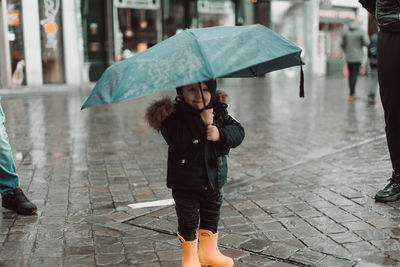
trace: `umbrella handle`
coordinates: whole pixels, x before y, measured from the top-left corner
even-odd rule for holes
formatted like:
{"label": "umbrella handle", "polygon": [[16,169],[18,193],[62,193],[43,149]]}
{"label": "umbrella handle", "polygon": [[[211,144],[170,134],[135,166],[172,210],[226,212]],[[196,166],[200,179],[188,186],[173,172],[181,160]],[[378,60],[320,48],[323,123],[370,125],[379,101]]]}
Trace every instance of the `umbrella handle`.
{"label": "umbrella handle", "polygon": [[201,82],[198,82],[198,83],[200,90],[201,94],[204,107],[205,109],[206,107],[206,105],[203,92],[202,89]]}

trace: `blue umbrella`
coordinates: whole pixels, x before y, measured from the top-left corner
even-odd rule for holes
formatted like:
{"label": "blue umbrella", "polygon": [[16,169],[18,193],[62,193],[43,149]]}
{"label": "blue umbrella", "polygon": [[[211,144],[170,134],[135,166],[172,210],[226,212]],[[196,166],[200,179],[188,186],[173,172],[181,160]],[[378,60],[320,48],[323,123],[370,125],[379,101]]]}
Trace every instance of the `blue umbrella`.
{"label": "blue umbrella", "polygon": [[[253,77],[262,75],[269,72],[303,64],[300,56],[301,52],[300,48],[273,31],[261,25],[256,24],[247,26],[223,26],[195,29],[188,29],[165,40],[143,52],[109,67],[103,74],[84,103],[82,109],[89,107],[118,102],[126,99],[139,97],[161,91],[199,82],[222,77]],[[303,83],[303,74],[301,77],[300,96],[304,96]]]}

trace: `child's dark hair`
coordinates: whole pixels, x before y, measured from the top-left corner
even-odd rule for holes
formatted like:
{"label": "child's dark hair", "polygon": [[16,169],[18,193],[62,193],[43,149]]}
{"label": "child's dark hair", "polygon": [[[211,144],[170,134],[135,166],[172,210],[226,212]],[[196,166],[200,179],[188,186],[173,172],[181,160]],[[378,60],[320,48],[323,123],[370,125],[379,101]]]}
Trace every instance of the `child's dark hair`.
{"label": "child's dark hair", "polygon": [[178,86],[180,87],[176,87],[176,91],[178,95],[181,95],[183,92],[183,86]]}
{"label": "child's dark hair", "polygon": [[[215,94],[215,93],[217,86],[217,81],[213,79],[209,79],[211,80],[204,81],[204,82],[206,85],[210,90],[211,94],[214,98]],[[181,95],[183,91],[183,86],[178,86],[180,87],[176,87],[176,91],[178,95]]]}

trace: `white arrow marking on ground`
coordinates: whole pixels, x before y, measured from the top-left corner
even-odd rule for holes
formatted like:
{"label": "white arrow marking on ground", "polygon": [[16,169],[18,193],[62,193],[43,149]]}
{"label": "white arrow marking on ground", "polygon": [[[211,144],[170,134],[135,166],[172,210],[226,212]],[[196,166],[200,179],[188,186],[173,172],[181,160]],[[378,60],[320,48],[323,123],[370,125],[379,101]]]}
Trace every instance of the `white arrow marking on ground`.
{"label": "white arrow marking on ground", "polygon": [[163,206],[174,205],[175,203],[173,199],[169,199],[155,201],[145,202],[140,203],[130,204],[128,206],[133,209],[144,208],[152,207]]}

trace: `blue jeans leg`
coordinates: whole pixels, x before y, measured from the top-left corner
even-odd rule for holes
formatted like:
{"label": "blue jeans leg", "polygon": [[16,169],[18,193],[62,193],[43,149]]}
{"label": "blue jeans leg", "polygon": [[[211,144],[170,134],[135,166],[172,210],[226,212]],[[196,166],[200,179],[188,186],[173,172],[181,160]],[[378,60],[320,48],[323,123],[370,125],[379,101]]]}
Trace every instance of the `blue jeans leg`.
{"label": "blue jeans leg", "polygon": [[3,194],[13,190],[19,186],[19,178],[17,172],[16,174],[16,169],[12,154],[12,152],[5,126],[5,121],[6,121],[4,113],[0,103],[0,194],[4,195]]}

